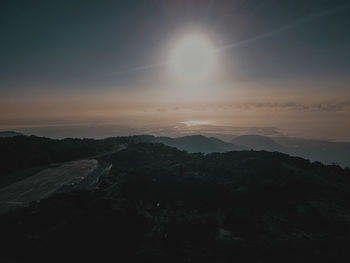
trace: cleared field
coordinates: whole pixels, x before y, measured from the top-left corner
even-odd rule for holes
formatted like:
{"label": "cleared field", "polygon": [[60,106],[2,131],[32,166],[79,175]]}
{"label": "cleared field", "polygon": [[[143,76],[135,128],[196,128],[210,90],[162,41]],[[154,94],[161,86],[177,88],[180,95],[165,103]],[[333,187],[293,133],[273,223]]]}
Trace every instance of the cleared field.
{"label": "cleared field", "polygon": [[0,211],[6,210],[12,206],[23,205],[29,204],[30,202],[39,200],[48,197],[63,186],[68,185],[76,184],[80,182],[89,174],[97,168],[98,164],[98,160],[81,160],[77,161],[66,163],[58,167],[50,168],[41,171],[36,174],[18,182],[0,189]]}

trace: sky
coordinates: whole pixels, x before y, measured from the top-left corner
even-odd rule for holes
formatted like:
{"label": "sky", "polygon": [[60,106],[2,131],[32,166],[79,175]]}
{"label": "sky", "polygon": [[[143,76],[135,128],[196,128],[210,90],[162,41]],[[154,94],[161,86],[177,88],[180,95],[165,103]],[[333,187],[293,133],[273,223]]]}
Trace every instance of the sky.
{"label": "sky", "polygon": [[[50,137],[100,137],[141,133],[177,136],[191,132],[228,134],[257,133],[272,136],[282,135],[350,142],[350,1],[326,0],[193,0],[63,1],[32,1],[2,0],[0,10],[0,102],[0,130],[16,130]],[[194,35],[203,36],[215,51],[216,65],[212,74],[199,83],[187,82],[175,73],[169,62],[184,37]]]}

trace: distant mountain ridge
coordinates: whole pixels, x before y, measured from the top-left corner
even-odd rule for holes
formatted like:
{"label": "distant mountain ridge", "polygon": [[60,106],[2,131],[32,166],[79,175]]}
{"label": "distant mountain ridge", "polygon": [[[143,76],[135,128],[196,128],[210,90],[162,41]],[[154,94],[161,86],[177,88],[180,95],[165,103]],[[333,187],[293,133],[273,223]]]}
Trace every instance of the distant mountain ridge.
{"label": "distant mountain ridge", "polygon": [[0,131],[0,138],[5,138],[19,136],[24,136],[22,135],[24,134],[13,131]]}
{"label": "distant mountain ridge", "polygon": [[285,153],[289,152],[288,148],[285,147],[277,143],[277,142],[270,138],[265,136],[257,135],[243,135],[237,137],[232,140],[232,143],[238,145],[252,149],[256,150],[275,151]]}

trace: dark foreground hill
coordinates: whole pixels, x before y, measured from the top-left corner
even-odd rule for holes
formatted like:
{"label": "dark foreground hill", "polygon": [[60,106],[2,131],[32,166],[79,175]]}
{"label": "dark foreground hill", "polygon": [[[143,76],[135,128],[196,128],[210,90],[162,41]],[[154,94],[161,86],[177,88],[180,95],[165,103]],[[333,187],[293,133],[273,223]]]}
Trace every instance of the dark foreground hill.
{"label": "dark foreground hill", "polygon": [[259,151],[246,151],[208,154],[192,154],[159,144],[130,142],[126,149],[99,157],[99,161],[113,165],[109,177],[103,179],[95,191],[75,192],[57,195],[0,217],[0,241],[2,245],[1,259],[10,262],[83,262],[87,260],[98,262],[279,262],[349,262],[350,258],[350,171],[336,166],[327,166],[283,154]]}

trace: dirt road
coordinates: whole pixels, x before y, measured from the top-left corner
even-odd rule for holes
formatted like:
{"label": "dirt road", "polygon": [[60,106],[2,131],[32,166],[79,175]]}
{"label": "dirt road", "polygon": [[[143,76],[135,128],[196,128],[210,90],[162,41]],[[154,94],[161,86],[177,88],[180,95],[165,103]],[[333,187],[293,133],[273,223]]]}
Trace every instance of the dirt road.
{"label": "dirt road", "polygon": [[13,184],[0,189],[0,211],[5,209],[6,210],[10,207],[15,205],[26,205],[33,201],[40,200],[49,196],[62,187],[62,186],[76,184],[80,183],[83,179],[96,169],[98,165],[98,161],[93,159],[94,160],[82,160],[65,163],[58,167],[46,169],[34,175]]}

